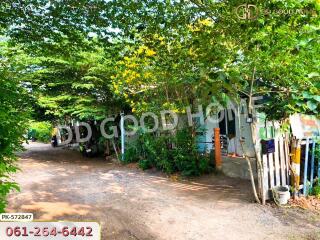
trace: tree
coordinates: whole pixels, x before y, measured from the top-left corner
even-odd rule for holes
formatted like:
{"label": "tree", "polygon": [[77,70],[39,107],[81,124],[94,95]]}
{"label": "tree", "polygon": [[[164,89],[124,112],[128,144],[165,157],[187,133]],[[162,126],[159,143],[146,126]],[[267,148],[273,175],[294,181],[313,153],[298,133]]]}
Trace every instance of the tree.
{"label": "tree", "polygon": [[7,202],[6,197],[9,192],[14,189],[19,190],[18,186],[12,179],[12,174],[17,171],[16,160],[16,152],[22,149],[21,145],[26,133],[28,112],[29,110],[27,92],[20,84],[19,79],[20,72],[23,67],[20,62],[24,59],[19,58],[19,50],[14,48],[8,48],[5,42],[1,41],[0,46],[0,124],[0,182],[1,180],[0,189],[0,212],[4,212]]}
{"label": "tree", "polygon": [[[270,99],[264,110],[268,113],[269,119],[282,119],[295,112],[300,112],[312,114],[319,114],[319,90],[318,86],[319,76],[319,17],[316,11],[319,7],[316,1],[300,2],[291,1],[288,5],[280,1],[267,2],[263,1],[256,3],[262,13],[268,10],[268,15],[260,14],[256,21],[242,21],[234,14],[234,10],[240,4],[236,1],[225,2],[199,1],[193,1],[182,7],[178,1],[171,4],[160,2],[146,12],[151,16],[155,12],[165,17],[144,22],[144,28],[135,34],[136,47],[124,60],[122,74],[126,69],[139,73],[133,78],[129,73],[125,76],[120,74],[119,82],[125,86],[124,90],[136,89],[140,86],[149,87],[149,95],[166,92],[160,96],[171,95],[164,89],[170,87],[172,97],[170,102],[177,102],[184,98],[175,94],[176,88],[201,102],[210,100],[210,95],[221,101],[221,92],[236,100],[244,96],[248,98],[252,90],[253,96],[262,95]],[[291,10],[292,14],[278,14],[279,10]],[[297,9],[308,11],[304,14],[294,13]],[[176,20],[169,14],[175,9]],[[251,90],[251,81],[254,74],[254,83]],[[152,51],[152,56],[148,56],[147,51]],[[141,95],[142,100],[146,98],[146,94]],[[162,104],[168,100],[162,97]],[[130,60],[136,64],[130,65]],[[129,80],[126,76],[134,79]],[[135,101],[140,102],[141,98]]]}
{"label": "tree", "polygon": [[[319,54],[319,18],[318,14],[319,4],[315,1],[301,2],[291,1],[285,3],[281,1],[259,1],[256,6],[265,14],[260,14],[255,21],[243,21],[237,18],[233,11],[240,4],[236,1],[225,2],[201,1],[192,1],[181,10],[179,3],[172,3],[177,13],[177,18],[181,21],[178,27],[169,24],[169,28],[162,27],[165,23],[152,21],[145,23],[144,29],[137,34],[138,42],[147,49],[151,49],[155,57],[145,59],[144,55],[139,58],[138,54],[134,53],[128,59],[135,62],[144,62],[134,69],[129,63],[127,68],[132,72],[138,72],[132,82],[132,75],[127,79],[122,74],[124,89],[128,90],[142,86],[147,90],[148,95],[140,95],[132,105],[136,106],[136,102],[141,102],[148,96],[155,95],[165,90],[168,85],[174,93],[174,88],[182,89],[195,100],[188,104],[208,102],[208,94],[215,102],[224,93],[232,99],[238,102],[243,97],[248,99],[249,113],[253,114],[253,104],[252,100],[254,96],[263,96],[269,99],[262,110],[266,112],[268,119],[284,119],[294,112],[319,115]],[[256,149],[256,156],[260,177],[263,173],[257,139],[255,138],[256,122],[252,124],[252,139]],[[168,16],[168,10],[165,3],[160,2],[156,8],[164,16]],[[141,70],[145,72],[152,72],[152,78],[144,79]],[[156,99],[163,103],[169,100],[162,97]],[[282,14],[285,10],[291,10],[291,14]],[[159,84],[163,78],[166,84]],[[179,81],[187,83],[179,85]],[[169,14],[168,22],[172,21]]]}
{"label": "tree", "polygon": [[117,50],[118,46],[116,44],[107,48],[93,47],[91,51],[82,50],[81,48],[67,56],[41,56],[29,57],[29,65],[30,71],[24,75],[23,81],[31,83],[32,92],[41,108],[46,109],[45,113],[53,116],[57,119],[72,119],[85,120],[92,119],[99,120],[112,113],[119,112],[123,105],[121,101],[121,97],[116,98],[111,90],[112,86],[111,77],[115,72],[114,63],[118,56]]}
{"label": "tree", "polygon": [[[29,0],[16,2],[4,1],[0,8],[5,18],[0,18],[0,23],[12,44],[21,43],[31,58],[37,57],[37,62],[31,63],[24,81],[31,82],[34,93],[39,99],[39,104],[50,113],[58,117],[73,116],[79,118],[100,118],[108,113],[106,106],[120,108],[128,104],[139,113],[150,110],[157,111],[165,107],[181,113],[186,105],[194,106],[212,102],[224,103],[226,96],[234,101],[239,102],[241,98],[247,99],[250,114],[253,110],[252,100],[254,96],[265,96],[268,100],[263,107],[269,119],[283,119],[296,112],[319,115],[319,5],[318,1],[256,1],[255,5],[259,12],[256,19],[248,20],[239,19],[236,12],[240,4],[237,0],[227,1],[196,0],[186,1],[164,1],[148,0],[133,2],[129,0],[113,1],[57,1],[53,2]],[[255,121],[252,125],[253,143],[255,127]],[[261,170],[258,150],[256,156]]]}

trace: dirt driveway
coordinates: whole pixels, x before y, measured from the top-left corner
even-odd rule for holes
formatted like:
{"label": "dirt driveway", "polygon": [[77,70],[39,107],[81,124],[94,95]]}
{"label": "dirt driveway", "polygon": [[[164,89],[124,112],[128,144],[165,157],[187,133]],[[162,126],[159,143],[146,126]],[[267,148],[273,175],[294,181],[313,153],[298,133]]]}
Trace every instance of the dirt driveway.
{"label": "dirt driveway", "polygon": [[48,145],[32,143],[21,156],[20,167],[22,171],[16,177],[22,188],[22,192],[10,194],[8,212],[34,212],[36,220],[54,220],[83,221],[88,220],[100,222],[102,227],[102,239],[148,239],[183,240],[222,239],[226,240],[295,239],[301,239],[301,235],[308,236],[316,234],[316,229],[320,227],[318,215],[301,214],[290,210],[279,210],[269,207],[262,207],[252,202],[249,182],[222,176],[211,175],[187,181],[176,181],[156,172],[146,172],[108,162],[102,159],[89,159],[81,157],[78,152],[59,148],[55,150]]}

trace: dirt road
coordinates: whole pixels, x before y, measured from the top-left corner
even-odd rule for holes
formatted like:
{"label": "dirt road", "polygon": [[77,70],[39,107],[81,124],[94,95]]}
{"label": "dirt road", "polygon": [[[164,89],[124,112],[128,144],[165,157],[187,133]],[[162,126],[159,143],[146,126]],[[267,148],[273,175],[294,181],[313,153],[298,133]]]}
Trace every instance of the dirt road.
{"label": "dirt road", "polygon": [[300,235],[316,237],[316,229],[320,227],[318,215],[302,215],[290,210],[276,210],[270,207],[262,207],[252,202],[249,182],[222,176],[211,175],[187,181],[176,181],[156,172],[144,172],[137,169],[118,165],[102,159],[90,159],[81,157],[78,152],[59,148],[55,150],[48,145],[32,143],[21,156],[20,167],[22,171],[16,175],[16,180],[21,186],[22,192],[10,194],[8,212],[34,212],[36,220],[56,220],[83,221],[88,220],[100,222],[102,227],[102,239],[121,239],[210,240],[223,240],[301,239]]}

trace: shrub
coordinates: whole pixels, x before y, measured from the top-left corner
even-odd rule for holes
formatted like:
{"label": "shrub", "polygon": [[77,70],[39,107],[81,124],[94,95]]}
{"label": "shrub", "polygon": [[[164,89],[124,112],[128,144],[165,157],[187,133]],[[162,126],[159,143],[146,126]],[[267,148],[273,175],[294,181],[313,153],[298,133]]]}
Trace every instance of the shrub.
{"label": "shrub", "polygon": [[[16,164],[17,158],[15,153],[22,150],[22,144],[25,139],[24,135],[27,129],[27,125],[26,122],[29,116],[29,110],[27,106],[28,100],[25,89],[22,88],[19,82],[19,78],[14,71],[15,67],[8,61],[2,61],[0,68],[0,84],[1,88],[0,93],[0,213],[4,213],[7,203],[7,195],[13,190],[19,190],[18,184],[14,182],[12,176],[16,173],[18,169]],[[4,54],[5,52],[3,46],[0,49],[1,55],[3,59],[7,59]]]}
{"label": "shrub", "polygon": [[209,172],[211,169],[209,165],[209,159],[205,156],[199,154],[197,150],[197,145],[193,136],[192,135],[192,128],[186,128],[177,131],[176,135],[162,136],[156,136],[153,134],[140,132],[136,141],[130,144],[130,145],[126,150],[123,163],[138,162],[139,167],[145,170],[153,167],[168,174],[179,172],[185,176],[197,176],[201,174]]}
{"label": "shrub", "polygon": [[152,166],[151,162],[145,159],[143,159],[139,161],[138,164],[138,165],[141,169],[146,170],[152,167]]}
{"label": "shrub", "polygon": [[313,193],[316,197],[320,198],[320,186],[318,185],[319,186],[315,186],[313,189]]}
{"label": "shrub", "polygon": [[128,148],[125,151],[123,163],[130,163],[139,161],[139,154],[137,149],[136,146],[132,146]]}
{"label": "shrub", "polygon": [[36,140],[47,143],[48,142],[51,140],[52,134],[53,129],[51,123],[47,122],[43,121],[45,122],[31,122],[30,126],[29,133],[33,133],[32,134]]}

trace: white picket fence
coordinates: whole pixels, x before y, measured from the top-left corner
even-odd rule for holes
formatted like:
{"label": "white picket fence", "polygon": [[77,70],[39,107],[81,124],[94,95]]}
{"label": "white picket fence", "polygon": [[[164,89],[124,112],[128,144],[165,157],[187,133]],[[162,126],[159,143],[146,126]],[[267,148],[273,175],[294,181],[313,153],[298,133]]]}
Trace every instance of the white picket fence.
{"label": "white picket fence", "polygon": [[290,182],[290,171],[289,167],[290,159],[289,140],[287,136],[278,136],[274,138],[275,144],[275,153],[264,154],[262,155],[263,173],[263,190],[264,188],[265,199],[269,199],[272,198],[271,191],[274,187],[281,186],[288,186]]}

